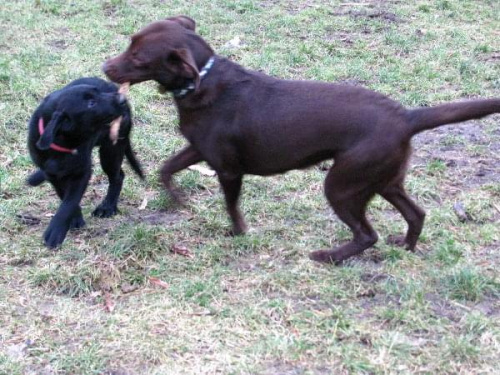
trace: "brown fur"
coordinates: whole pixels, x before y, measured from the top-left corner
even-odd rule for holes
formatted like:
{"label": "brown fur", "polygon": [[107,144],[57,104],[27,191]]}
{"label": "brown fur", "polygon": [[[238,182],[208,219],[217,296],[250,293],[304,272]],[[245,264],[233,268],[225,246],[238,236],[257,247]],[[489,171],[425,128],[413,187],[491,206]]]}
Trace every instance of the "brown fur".
{"label": "brown fur", "polygon": [[406,109],[397,102],[383,95],[363,88],[311,81],[292,81],[282,80],[246,69],[220,56],[215,56],[215,64],[203,80],[199,81],[199,71],[213,54],[212,48],[194,31],[195,22],[183,15],[150,24],[133,36],[131,44],[124,53],[106,62],[103,69],[112,81],[137,83],[148,80],[155,80],[167,91],[179,90],[192,82],[198,82],[197,89],[183,97],[175,99],[179,115],[181,131],[190,145],[166,161],[162,169],[162,179],[166,189],[177,197],[172,181],[172,175],[194,163],[204,160],[216,171],[224,192],[228,212],[231,218],[235,234],[244,233],[246,226],[237,205],[243,174],[270,175],[307,167],[326,159],[334,159],[335,163],[326,176],[325,195],[336,214],[353,231],[353,240],[334,249],[313,252],[309,257],[317,261],[339,263],[375,244],[378,238],[365,215],[367,204],[378,193],[397,209],[408,223],[408,230],[405,236],[390,240],[413,251],[423,227],[425,213],[408,196],[403,187],[407,164],[411,151],[410,140],[416,133],[442,125],[481,117],[500,111],[500,99],[478,100],[446,104],[432,108]]}

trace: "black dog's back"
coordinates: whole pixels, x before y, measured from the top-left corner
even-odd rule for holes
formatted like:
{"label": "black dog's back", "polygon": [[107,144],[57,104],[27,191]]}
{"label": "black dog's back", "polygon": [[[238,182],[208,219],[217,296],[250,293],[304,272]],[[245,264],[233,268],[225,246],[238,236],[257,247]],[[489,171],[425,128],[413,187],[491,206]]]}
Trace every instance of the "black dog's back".
{"label": "black dog's back", "polygon": [[97,77],[84,77],[77,79],[68,84],[65,88],[80,85],[86,85],[95,86],[99,91],[112,93],[118,91],[118,88],[116,84],[106,81]]}

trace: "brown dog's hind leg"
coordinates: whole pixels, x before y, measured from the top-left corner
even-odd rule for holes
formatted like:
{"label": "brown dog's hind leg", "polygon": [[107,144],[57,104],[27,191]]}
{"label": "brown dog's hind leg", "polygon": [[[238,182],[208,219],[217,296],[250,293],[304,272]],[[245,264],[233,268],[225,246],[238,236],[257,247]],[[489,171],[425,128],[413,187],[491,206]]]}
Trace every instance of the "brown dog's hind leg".
{"label": "brown dog's hind leg", "polygon": [[192,146],[188,146],[164,162],[163,166],[160,173],[161,175],[161,179],[166,190],[170,195],[176,204],[182,204],[182,198],[180,192],[173,186],[172,181],[173,174],[174,174],[186,168],[203,160],[202,157]]}
{"label": "brown dog's hind leg", "polygon": [[335,166],[330,171],[325,181],[325,194],[329,202],[336,214],[351,230],[353,234],[353,238],[350,242],[332,250],[321,250],[313,252],[309,255],[310,259],[320,262],[338,264],[352,256],[359,254],[376,243],[378,239],[378,236],[367,220],[365,215],[366,209],[368,203],[375,193],[370,182],[353,181],[352,176],[357,172],[352,170],[348,171]]}
{"label": "brown dog's hind leg", "polygon": [[407,194],[404,189],[402,183],[396,183],[386,187],[380,194],[384,198],[394,206],[402,215],[408,225],[408,230],[406,236],[390,236],[386,242],[399,246],[404,246],[407,250],[414,251],[417,241],[422,230],[425,217],[425,211],[416,205]]}
{"label": "brown dog's hind leg", "polygon": [[241,189],[242,183],[242,175],[234,176],[226,176],[222,173],[218,173],[218,177],[223,190],[226,204],[227,211],[230,217],[232,224],[232,228],[231,235],[240,235],[246,232],[247,228],[243,217],[238,207],[238,201]]}

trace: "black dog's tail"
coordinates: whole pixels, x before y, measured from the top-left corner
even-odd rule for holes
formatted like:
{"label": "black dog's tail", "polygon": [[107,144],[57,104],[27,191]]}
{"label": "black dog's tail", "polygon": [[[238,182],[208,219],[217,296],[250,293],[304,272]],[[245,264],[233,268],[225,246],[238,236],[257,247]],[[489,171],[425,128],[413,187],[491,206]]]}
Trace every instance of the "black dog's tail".
{"label": "black dog's tail", "polygon": [[41,170],[39,169],[33,173],[28,177],[26,181],[28,185],[35,187],[46,181],[46,177],[44,172]]}
{"label": "black dog's tail", "polygon": [[474,119],[478,119],[494,113],[500,113],[500,99],[487,99],[483,100],[475,100],[445,104],[427,108],[419,108],[410,110],[406,113],[412,126],[411,133],[413,135],[425,130],[432,129],[442,125],[456,123]]}
{"label": "black dog's tail", "polygon": [[140,163],[137,159],[130,143],[127,138],[127,145],[125,149],[125,155],[130,165],[137,175],[143,180],[145,179]]}

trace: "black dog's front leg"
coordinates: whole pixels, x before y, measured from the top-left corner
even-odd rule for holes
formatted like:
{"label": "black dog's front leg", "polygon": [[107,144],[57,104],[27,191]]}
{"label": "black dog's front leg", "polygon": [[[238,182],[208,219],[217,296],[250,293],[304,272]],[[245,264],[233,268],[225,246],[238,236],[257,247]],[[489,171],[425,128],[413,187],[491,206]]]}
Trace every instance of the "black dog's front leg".
{"label": "black dog's front leg", "polygon": [[73,178],[69,179],[55,181],[51,181],[57,193],[62,200],[61,204],[46,230],[44,234],[44,242],[49,248],[54,248],[62,244],[69,229],[79,228],[85,225],[81,212],[80,203],[82,197],[87,187],[90,177],[90,171],[77,179]]}
{"label": "black dog's front leg", "polygon": [[124,173],[121,167],[124,157],[126,144],[124,142],[120,142],[115,146],[101,146],[99,150],[100,160],[101,166],[108,177],[109,183],[108,190],[105,198],[95,209],[92,214],[94,216],[103,218],[110,217],[118,213],[118,208],[117,208],[119,196],[122,188],[124,177]]}

